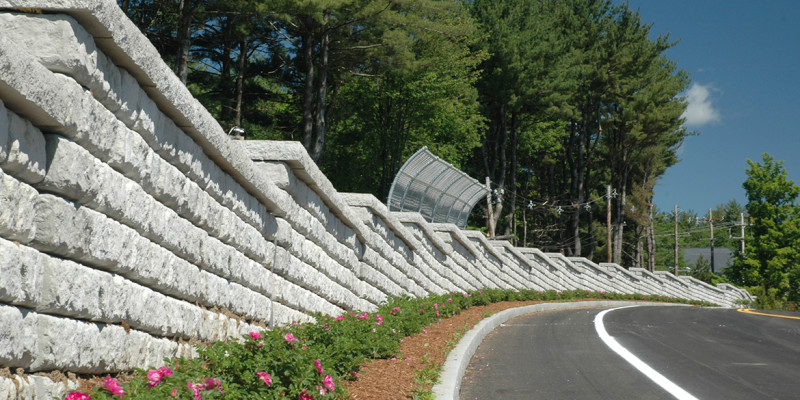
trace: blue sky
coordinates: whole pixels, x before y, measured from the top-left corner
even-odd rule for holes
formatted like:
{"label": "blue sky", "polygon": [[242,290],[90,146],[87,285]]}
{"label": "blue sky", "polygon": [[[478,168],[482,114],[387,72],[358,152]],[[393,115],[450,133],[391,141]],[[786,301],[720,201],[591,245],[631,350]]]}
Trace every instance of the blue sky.
{"label": "blue sky", "polygon": [[800,184],[800,22],[800,0],[745,1],[741,0],[668,0],[629,0],[631,8],[640,10],[642,21],[652,24],[652,36],[667,35],[680,42],[665,54],[688,72],[692,81],[688,92],[687,127],[700,135],[687,138],[679,151],[680,162],[669,169],[656,186],[655,203],[660,211],[671,211],[676,203],[682,210],[692,210],[702,215],[709,209],[734,199],[743,204],[747,202],[742,184],[746,178],[747,158],[761,163],[763,153],[769,153],[777,160],[783,160],[789,178]]}

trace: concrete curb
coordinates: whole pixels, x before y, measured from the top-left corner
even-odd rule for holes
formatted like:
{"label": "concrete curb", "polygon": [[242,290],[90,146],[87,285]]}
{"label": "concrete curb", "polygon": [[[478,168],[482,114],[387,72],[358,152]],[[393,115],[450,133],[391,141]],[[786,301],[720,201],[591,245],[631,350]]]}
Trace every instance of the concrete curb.
{"label": "concrete curb", "polygon": [[437,400],[459,400],[461,380],[471,359],[479,345],[488,334],[500,325],[515,317],[527,314],[544,311],[582,308],[603,306],[608,307],[613,307],[634,305],[661,306],[673,306],[681,304],[667,303],[644,303],[632,301],[582,301],[578,302],[558,303],[545,303],[508,309],[491,316],[481,321],[465,334],[456,346],[449,354],[442,368],[439,381],[431,390]]}

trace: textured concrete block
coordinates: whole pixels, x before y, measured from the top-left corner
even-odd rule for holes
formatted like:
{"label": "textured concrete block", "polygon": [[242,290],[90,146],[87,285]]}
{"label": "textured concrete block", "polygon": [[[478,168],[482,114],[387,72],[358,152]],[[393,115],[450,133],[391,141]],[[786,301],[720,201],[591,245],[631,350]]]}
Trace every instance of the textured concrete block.
{"label": "textured concrete block", "polygon": [[2,285],[0,285],[0,303],[8,303],[32,308],[41,301],[43,260],[38,252],[23,245],[0,239],[0,275],[2,279]]}
{"label": "textured concrete block", "polygon": [[44,178],[46,166],[44,140],[42,133],[29,122],[11,111],[6,111],[8,122],[6,143],[0,142],[1,153],[5,153],[5,160],[0,162],[0,166],[4,171],[29,184],[39,182]]}
{"label": "textured concrete block", "polygon": [[18,398],[17,393],[18,393],[17,388],[13,379],[2,377],[0,377],[0,400],[15,400]]}
{"label": "textured concrete block", "polygon": [[2,99],[0,99],[0,166],[7,160],[9,153],[9,146],[10,124],[9,113],[11,112],[6,109]]}
{"label": "textured concrete block", "polygon": [[24,244],[30,242],[35,236],[36,230],[34,222],[35,211],[33,206],[38,192],[33,188],[0,170],[0,237],[20,242]]}
{"label": "textured concrete block", "polygon": [[84,80],[93,73],[97,63],[97,53],[93,38],[72,18],[63,14],[30,14],[4,13],[0,16],[0,33],[30,53],[49,69],[56,72],[73,74]]}
{"label": "textured concrete block", "polygon": [[37,337],[38,327],[35,319],[30,309],[21,308],[6,306],[0,303],[0,321],[4,321],[0,326],[0,365],[13,368],[17,367],[26,368],[31,364],[35,355],[37,347]]}

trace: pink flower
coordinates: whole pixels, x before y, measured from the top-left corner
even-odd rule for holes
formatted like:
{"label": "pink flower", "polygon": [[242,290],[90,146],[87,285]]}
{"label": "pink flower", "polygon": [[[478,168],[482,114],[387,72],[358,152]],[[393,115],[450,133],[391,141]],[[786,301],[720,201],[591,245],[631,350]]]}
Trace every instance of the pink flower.
{"label": "pink flower", "polygon": [[425,312],[424,308],[421,308],[420,311],[421,314],[424,314]]}
{"label": "pink flower", "polygon": [[376,314],[376,318],[377,322],[374,324],[378,325],[382,325],[383,321],[383,317],[379,314]]}
{"label": "pink flower", "polygon": [[202,400],[202,396],[201,396],[200,392],[204,387],[204,385],[199,383],[187,382],[187,387],[192,390],[194,399],[197,400]]}
{"label": "pink flower", "polygon": [[395,314],[401,311],[400,307],[396,307],[392,309],[390,313],[392,314],[390,315],[397,315]]}
{"label": "pink flower", "polygon": [[177,397],[178,390],[176,389],[178,388],[174,388],[171,392],[171,396],[173,397]]}
{"label": "pink flower", "polygon": [[447,300],[448,302],[452,302],[454,300],[452,298],[448,298]]}
{"label": "pink flower", "polygon": [[65,400],[90,400],[91,398],[88,394],[81,392],[70,392],[65,398]]}
{"label": "pink flower", "polygon": [[252,339],[257,340],[261,338],[261,334],[258,332],[250,332],[249,334]]}
{"label": "pink flower", "polygon": [[438,318],[440,316],[440,312],[437,310],[435,313],[435,314]]}
{"label": "pink flower", "polygon": [[299,397],[300,400],[314,400],[314,398],[312,395],[308,394],[306,388],[305,390],[304,388]]}
{"label": "pink flower", "polygon": [[358,376],[358,373],[356,371],[352,371],[351,374],[354,378]]}
{"label": "pink flower", "polygon": [[327,389],[322,386],[317,385],[316,388],[319,392],[321,396],[323,396],[327,393]]}
{"label": "pink flower", "polygon": [[148,382],[148,388],[151,388],[157,385],[161,382],[163,378],[168,377],[173,375],[172,369],[167,366],[163,366],[155,370],[156,369],[147,371]]}
{"label": "pink flower", "polygon": [[326,375],[323,379],[323,385],[328,389],[331,391],[335,391],[335,385],[331,376],[332,375]]}
{"label": "pink flower", "polygon": [[364,312],[358,315],[359,320],[360,319],[365,320],[369,320],[369,314],[366,312]]}
{"label": "pink flower", "polygon": [[434,303],[434,309],[437,310],[438,310],[438,304],[436,303]]}
{"label": "pink flower", "polygon": [[347,317],[344,315],[339,315],[341,316],[334,317],[334,320],[340,321],[338,320],[343,320]]}
{"label": "pink flower", "polygon": [[314,364],[319,374],[323,374],[323,371],[324,373],[321,363],[322,362],[318,359],[314,361]]}
{"label": "pink flower", "polygon": [[148,384],[148,388],[150,388],[154,387],[159,384],[162,380],[164,376],[161,370],[161,369],[157,370],[149,370],[147,373],[147,377],[149,382]]}
{"label": "pink flower", "polygon": [[205,382],[205,388],[208,390],[215,388],[218,388],[220,393],[223,393],[223,388],[222,388],[220,380],[215,378],[206,378]]}
{"label": "pink flower", "polygon": [[288,334],[284,335],[284,338],[286,342],[299,342],[299,340],[294,337],[292,333],[286,333]]}
{"label": "pink flower", "polygon": [[256,372],[256,373],[261,380],[269,387],[272,383],[272,379],[270,375],[266,372]]}
{"label": "pink flower", "polygon": [[114,395],[121,397],[124,397],[125,392],[122,387],[116,379],[110,376],[107,376],[102,384],[108,390]]}

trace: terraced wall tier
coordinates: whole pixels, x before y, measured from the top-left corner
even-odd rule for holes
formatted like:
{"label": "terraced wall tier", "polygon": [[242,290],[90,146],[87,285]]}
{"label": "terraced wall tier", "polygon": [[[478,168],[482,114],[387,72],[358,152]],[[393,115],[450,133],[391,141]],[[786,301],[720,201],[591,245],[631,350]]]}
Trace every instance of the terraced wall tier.
{"label": "terraced wall tier", "polygon": [[298,142],[233,141],[158,56],[157,51],[111,0],[0,0],[0,367],[24,373],[0,378],[0,399],[63,397],[77,382],[52,380],[36,373],[106,374],[159,365],[165,357],[194,356],[194,343],[239,339],[246,332],[310,320],[315,313],[334,315],[350,310],[373,310],[390,296],[413,296],[491,288],[550,290],[579,289],[665,295],[709,301],[727,307],[749,295],[727,284],[716,288],[693,279],[602,264],[486,239],[481,233],[462,230],[453,225],[427,223],[418,213],[391,213],[381,201],[367,194],[338,193]]}

